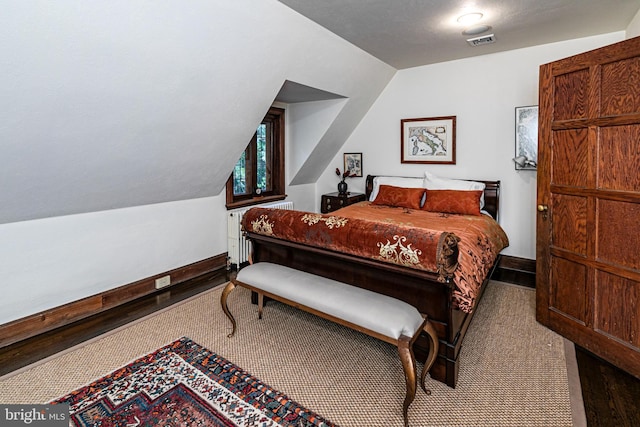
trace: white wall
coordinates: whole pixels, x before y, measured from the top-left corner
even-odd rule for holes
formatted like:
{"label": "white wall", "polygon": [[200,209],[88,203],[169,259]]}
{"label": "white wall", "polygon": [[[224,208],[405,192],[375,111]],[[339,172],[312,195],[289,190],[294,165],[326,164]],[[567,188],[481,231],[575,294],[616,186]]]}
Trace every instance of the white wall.
{"label": "white wall", "polygon": [[214,196],[218,195],[251,136],[286,80],[341,96],[348,100],[324,133],[316,134],[317,140],[306,161],[294,172],[297,184],[313,184],[397,70],[316,24],[276,0],[165,0],[161,1],[131,0],[3,0],[0,30],[0,78],[2,82],[0,143],[0,224],[19,221]]}
{"label": "white wall", "polygon": [[[346,100],[334,120],[327,120],[325,134],[316,129],[315,139],[303,147],[317,162],[299,161],[287,174],[286,183],[297,173],[300,184],[285,189],[299,209],[315,209],[315,180],[391,78],[396,70],[274,0],[211,0],[150,2],[121,0],[79,2],[72,0],[26,2],[11,0],[2,4],[6,25],[0,26],[1,76],[4,91],[0,103],[3,124],[0,129],[0,222],[0,269],[3,295],[0,301],[0,324],[226,252],[226,213],[223,186],[234,165],[283,83],[287,80],[344,96]],[[289,155],[297,153],[287,145]]]}
{"label": "white wall", "polygon": [[225,211],[219,206],[225,201],[216,197],[98,212],[12,223],[0,226],[0,269],[3,279],[3,296],[0,300],[0,324],[18,318],[107,290],[224,252],[221,244],[227,236],[219,225],[226,221]]}
{"label": "white wall", "polygon": [[[0,300],[0,324],[70,302],[226,252],[227,214],[224,191],[220,196],[105,211],[18,222],[0,225],[0,269],[3,279],[3,294]],[[288,187],[286,192],[297,209],[314,211],[316,197],[315,186],[311,184]]]}
{"label": "white wall", "polygon": [[[3,279],[3,294],[0,300],[0,324],[70,302],[226,252],[227,213],[224,192],[218,196],[105,211],[18,222],[0,225],[0,269]],[[314,211],[316,198],[315,185],[288,186],[286,193],[297,209]]]}
{"label": "white wall", "polygon": [[[538,105],[538,73],[539,65],[622,40],[624,32],[609,34],[420,67],[399,71],[342,148],[342,152],[363,152],[363,174],[386,174],[408,176],[421,176],[426,169],[445,177],[498,180],[502,182],[500,222],[510,238],[510,246],[502,253],[535,260],[535,226],[536,172],[516,171],[512,159],[515,151],[514,138],[515,106]],[[409,165],[400,163],[400,120],[403,119],[457,115],[456,165]],[[319,194],[335,190],[338,180],[334,172],[336,166],[342,168],[342,153],[338,153],[317,184]],[[364,178],[348,179],[350,191],[364,191]]]}
{"label": "white wall", "polygon": [[626,30],[626,37],[627,39],[635,37],[640,36],[640,10],[639,10],[634,17],[628,26]]}

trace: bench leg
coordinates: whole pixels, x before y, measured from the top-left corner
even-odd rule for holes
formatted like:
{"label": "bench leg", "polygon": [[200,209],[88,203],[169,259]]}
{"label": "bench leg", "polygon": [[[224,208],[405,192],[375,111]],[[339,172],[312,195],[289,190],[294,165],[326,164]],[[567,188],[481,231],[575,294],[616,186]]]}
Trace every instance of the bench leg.
{"label": "bench leg", "polygon": [[258,295],[258,315],[259,319],[263,319],[262,318],[264,303],[264,296],[263,294],[259,292]]}
{"label": "bench leg", "polygon": [[406,383],[406,393],[403,408],[404,426],[408,427],[408,409],[415,397],[417,385],[416,368],[416,362],[412,347],[412,339],[403,335],[398,340],[398,351],[403,367]]}
{"label": "bench leg", "polygon": [[224,312],[229,319],[232,323],[232,333],[228,334],[228,338],[230,338],[235,334],[236,328],[236,321],[231,313],[228,308],[227,301],[229,295],[235,288],[236,286],[231,280],[226,286],[223,291],[221,297],[221,305]]}
{"label": "bench leg", "polygon": [[431,323],[427,321],[423,327],[424,332],[426,332],[430,339],[431,343],[429,353],[425,361],[423,369],[421,376],[421,386],[424,391],[429,395],[431,394],[430,390],[426,389],[425,381],[427,372],[430,370],[437,357],[439,347],[439,343],[437,335],[435,329]]}

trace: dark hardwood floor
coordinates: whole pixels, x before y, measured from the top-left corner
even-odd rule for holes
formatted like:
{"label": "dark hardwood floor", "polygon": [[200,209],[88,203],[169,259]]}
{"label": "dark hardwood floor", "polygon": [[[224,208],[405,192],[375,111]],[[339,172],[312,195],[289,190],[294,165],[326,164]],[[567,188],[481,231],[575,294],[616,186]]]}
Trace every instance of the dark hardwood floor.
{"label": "dark hardwood floor", "polygon": [[164,308],[223,283],[227,281],[227,272],[223,269],[173,286],[165,290],[160,291],[63,327],[42,334],[10,345],[0,349],[0,376],[4,375],[61,351],[78,344]]}
{"label": "dark hardwood floor", "polygon": [[[167,290],[156,293],[78,322],[8,346],[0,349],[0,375],[4,375],[130,322],[223,283],[227,280],[226,271],[219,271],[172,287]],[[576,351],[588,427],[607,427],[640,426],[640,380],[601,360],[582,348],[576,346]]]}
{"label": "dark hardwood floor", "polygon": [[634,377],[597,357],[583,348],[576,346],[576,353],[587,422],[587,426],[600,427],[635,427],[640,426],[640,379]]}

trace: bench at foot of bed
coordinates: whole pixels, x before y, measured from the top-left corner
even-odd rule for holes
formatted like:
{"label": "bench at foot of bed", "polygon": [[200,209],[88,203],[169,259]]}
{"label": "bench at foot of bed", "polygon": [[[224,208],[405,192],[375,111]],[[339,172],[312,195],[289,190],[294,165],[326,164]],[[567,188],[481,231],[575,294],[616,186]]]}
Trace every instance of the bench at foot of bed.
{"label": "bench at foot of bed", "polygon": [[423,330],[429,336],[431,343],[428,356],[421,375],[420,383],[425,392],[430,393],[425,386],[425,378],[435,359],[438,351],[438,341],[435,330],[427,318],[423,318],[416,308],[407,303],[391,297],[277,264],[262,262],[242,268],[224,290],[221,297],[221,304],[225,313],[232,323],[232,331],[228,337],[234,336],[237,324],[227,305],[227,300],[230,293],[236,286],[241,286],[256,292],[258,296],[258,304],[259,318],[262,318],[264,296],[268,297],[332,321],[394,345],[398,348],[399,355],[405,375],[406,391],[403,407],[404,424],[408,427],[408,409],[415,397],[417,386],[416,361],[412,348],[415,341]]}

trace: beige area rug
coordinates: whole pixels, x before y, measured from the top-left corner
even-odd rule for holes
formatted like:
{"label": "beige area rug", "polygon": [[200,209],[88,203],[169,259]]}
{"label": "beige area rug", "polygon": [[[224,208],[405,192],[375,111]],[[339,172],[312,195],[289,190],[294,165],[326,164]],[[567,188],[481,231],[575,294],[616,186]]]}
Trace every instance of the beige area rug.
{"label": "beige area rug", "polygon": [[[402,426],[401,406],[405,391],[401,364],[393,346],[276,302],[267,303],[263,320],[257,320],[257,307],[249,303],[249,292],[239,287],[230,296],[229,305],[238,322],[238,333],[229,340],[230,324],[219,306],[221,288],[217,288],[36,365],[0,380],[0,403],[44,403],[82,386],[182,336],[186,336],[226,358],[313,411],[342,426]],[[563,338],[535,322],[535,291],[491,281],[481,301],[462,348],[458,387],[453,389],[429,378],[427,385],[433,392],[429,397],[420,389],[408,412],[411,426],[572,426],[572,418]]]}

